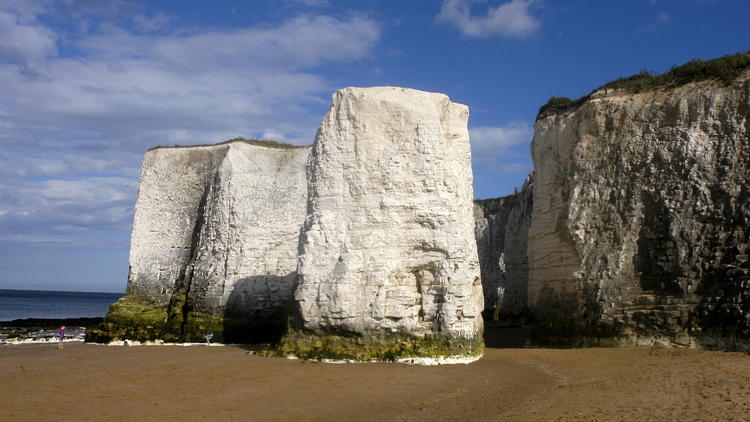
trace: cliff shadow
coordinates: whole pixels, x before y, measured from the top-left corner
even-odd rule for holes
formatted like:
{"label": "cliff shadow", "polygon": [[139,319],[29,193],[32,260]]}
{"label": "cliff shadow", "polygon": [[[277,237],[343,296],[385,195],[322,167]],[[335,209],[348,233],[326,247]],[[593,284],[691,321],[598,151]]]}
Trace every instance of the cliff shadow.
{"label": "cliff shadow", "polygon": [[273,275],[263,275],[244,277],[236,282],[227,300],[223,314],[222,335],[224,343],[248,344],[271,343],[277,343],[286,331],[289,318],[292,314],[292,305],[293,290],[296,278],[296,271],[283,276]]}
{"label": "cliff shadow", "polygon": [[485,320],[484,325],[484,342],[486,348],[523,348],[529,345],[530,335],[529,329],[519,324],[515,324],[494,320]]}
{"label": "cliff shadow", "polygon": [[644,205],[642,225],[640,229],[637,241],[637,252],[634,257],[634,268],[639,277],[639,283],[642,290],[663,296],[676,296],[681,295],[683,290],[678,281],[680,274],[678,251],[675,239],[672,238],[670,231],[672,217],[669,209],[658,195],[650,192],[645,192],[643,200]]}

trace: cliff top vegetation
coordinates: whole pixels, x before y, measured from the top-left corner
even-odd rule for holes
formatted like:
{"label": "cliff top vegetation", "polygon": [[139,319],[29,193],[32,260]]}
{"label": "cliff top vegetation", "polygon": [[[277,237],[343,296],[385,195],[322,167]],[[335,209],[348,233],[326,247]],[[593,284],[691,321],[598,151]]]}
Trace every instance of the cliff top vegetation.
{"label": "cliff top vegetation", "polygon": [[149,149],[148,151],[165,148],[181,148],[204,147],[223,145],[235,142],[243,142],[252,145],[278,149],[292,149],[309,148],[311,145],[294,145],[271,140],[240,138],[234,138],[229,140],[214,144],[181,145],[165,146],[157,146]]}
{"label": "cliff top vegetation", "polygon": [[728,84],[738,77],[744,70],[750,68],[750,51],[705,61],[695,59],[680,66],[674,66],[667,72],[655,75],[652,71],[644,69],[640,73],[606,83],[595,89],[590,93],[576,100],[565,97],[552,97],[539,110],[538,117],[572,110],[586,102],[594,92],[603,89],[625,90],[630,93],[637,93],[660,88],[668,88],[677,87],[688,83],[709,80],[715,80]]}

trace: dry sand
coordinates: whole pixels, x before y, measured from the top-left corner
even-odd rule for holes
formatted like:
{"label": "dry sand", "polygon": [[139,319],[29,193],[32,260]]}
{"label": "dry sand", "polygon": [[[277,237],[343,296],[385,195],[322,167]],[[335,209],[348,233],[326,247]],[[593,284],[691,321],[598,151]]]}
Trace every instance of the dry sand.
{"label": "dry sand", "polygon": [[0,348],[0,420],[5,421],[230,421],[234,420],[321,421],[507,421],[712,420],[750,420],[750,356],[734,353],[657,348],[589,349],[566,350],[544,349],[487,349],[484,358],[472,364],[429,367],[382,363],[330,364],[254,356],[242,347],[206,347],[148,346],[114,347],[76,343],[57,351],[56,345],[23,345]]}

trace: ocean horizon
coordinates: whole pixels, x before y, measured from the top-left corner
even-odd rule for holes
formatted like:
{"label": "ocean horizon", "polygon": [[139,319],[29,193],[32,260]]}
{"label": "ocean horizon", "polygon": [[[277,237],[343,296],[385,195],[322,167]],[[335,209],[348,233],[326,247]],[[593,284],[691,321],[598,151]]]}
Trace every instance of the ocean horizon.
{"label": "ocean horizon", "polygon": [[94,317],[103,317],[107,312],[110,305],[122,297],[125,293],[80,292],[60,291],[0,289],[0,321],[11,321],[16,319],[35,318],[52,319]]}

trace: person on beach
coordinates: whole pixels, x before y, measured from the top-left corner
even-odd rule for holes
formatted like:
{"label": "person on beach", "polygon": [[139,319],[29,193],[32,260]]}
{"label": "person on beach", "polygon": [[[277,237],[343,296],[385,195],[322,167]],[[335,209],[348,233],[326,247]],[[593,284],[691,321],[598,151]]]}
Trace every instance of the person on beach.
{"label": "person on beach", "polygon": [[63,349],[63,342],[65,334],[65,326],[61,326],[59,330],[59,340],[58,349]]}

